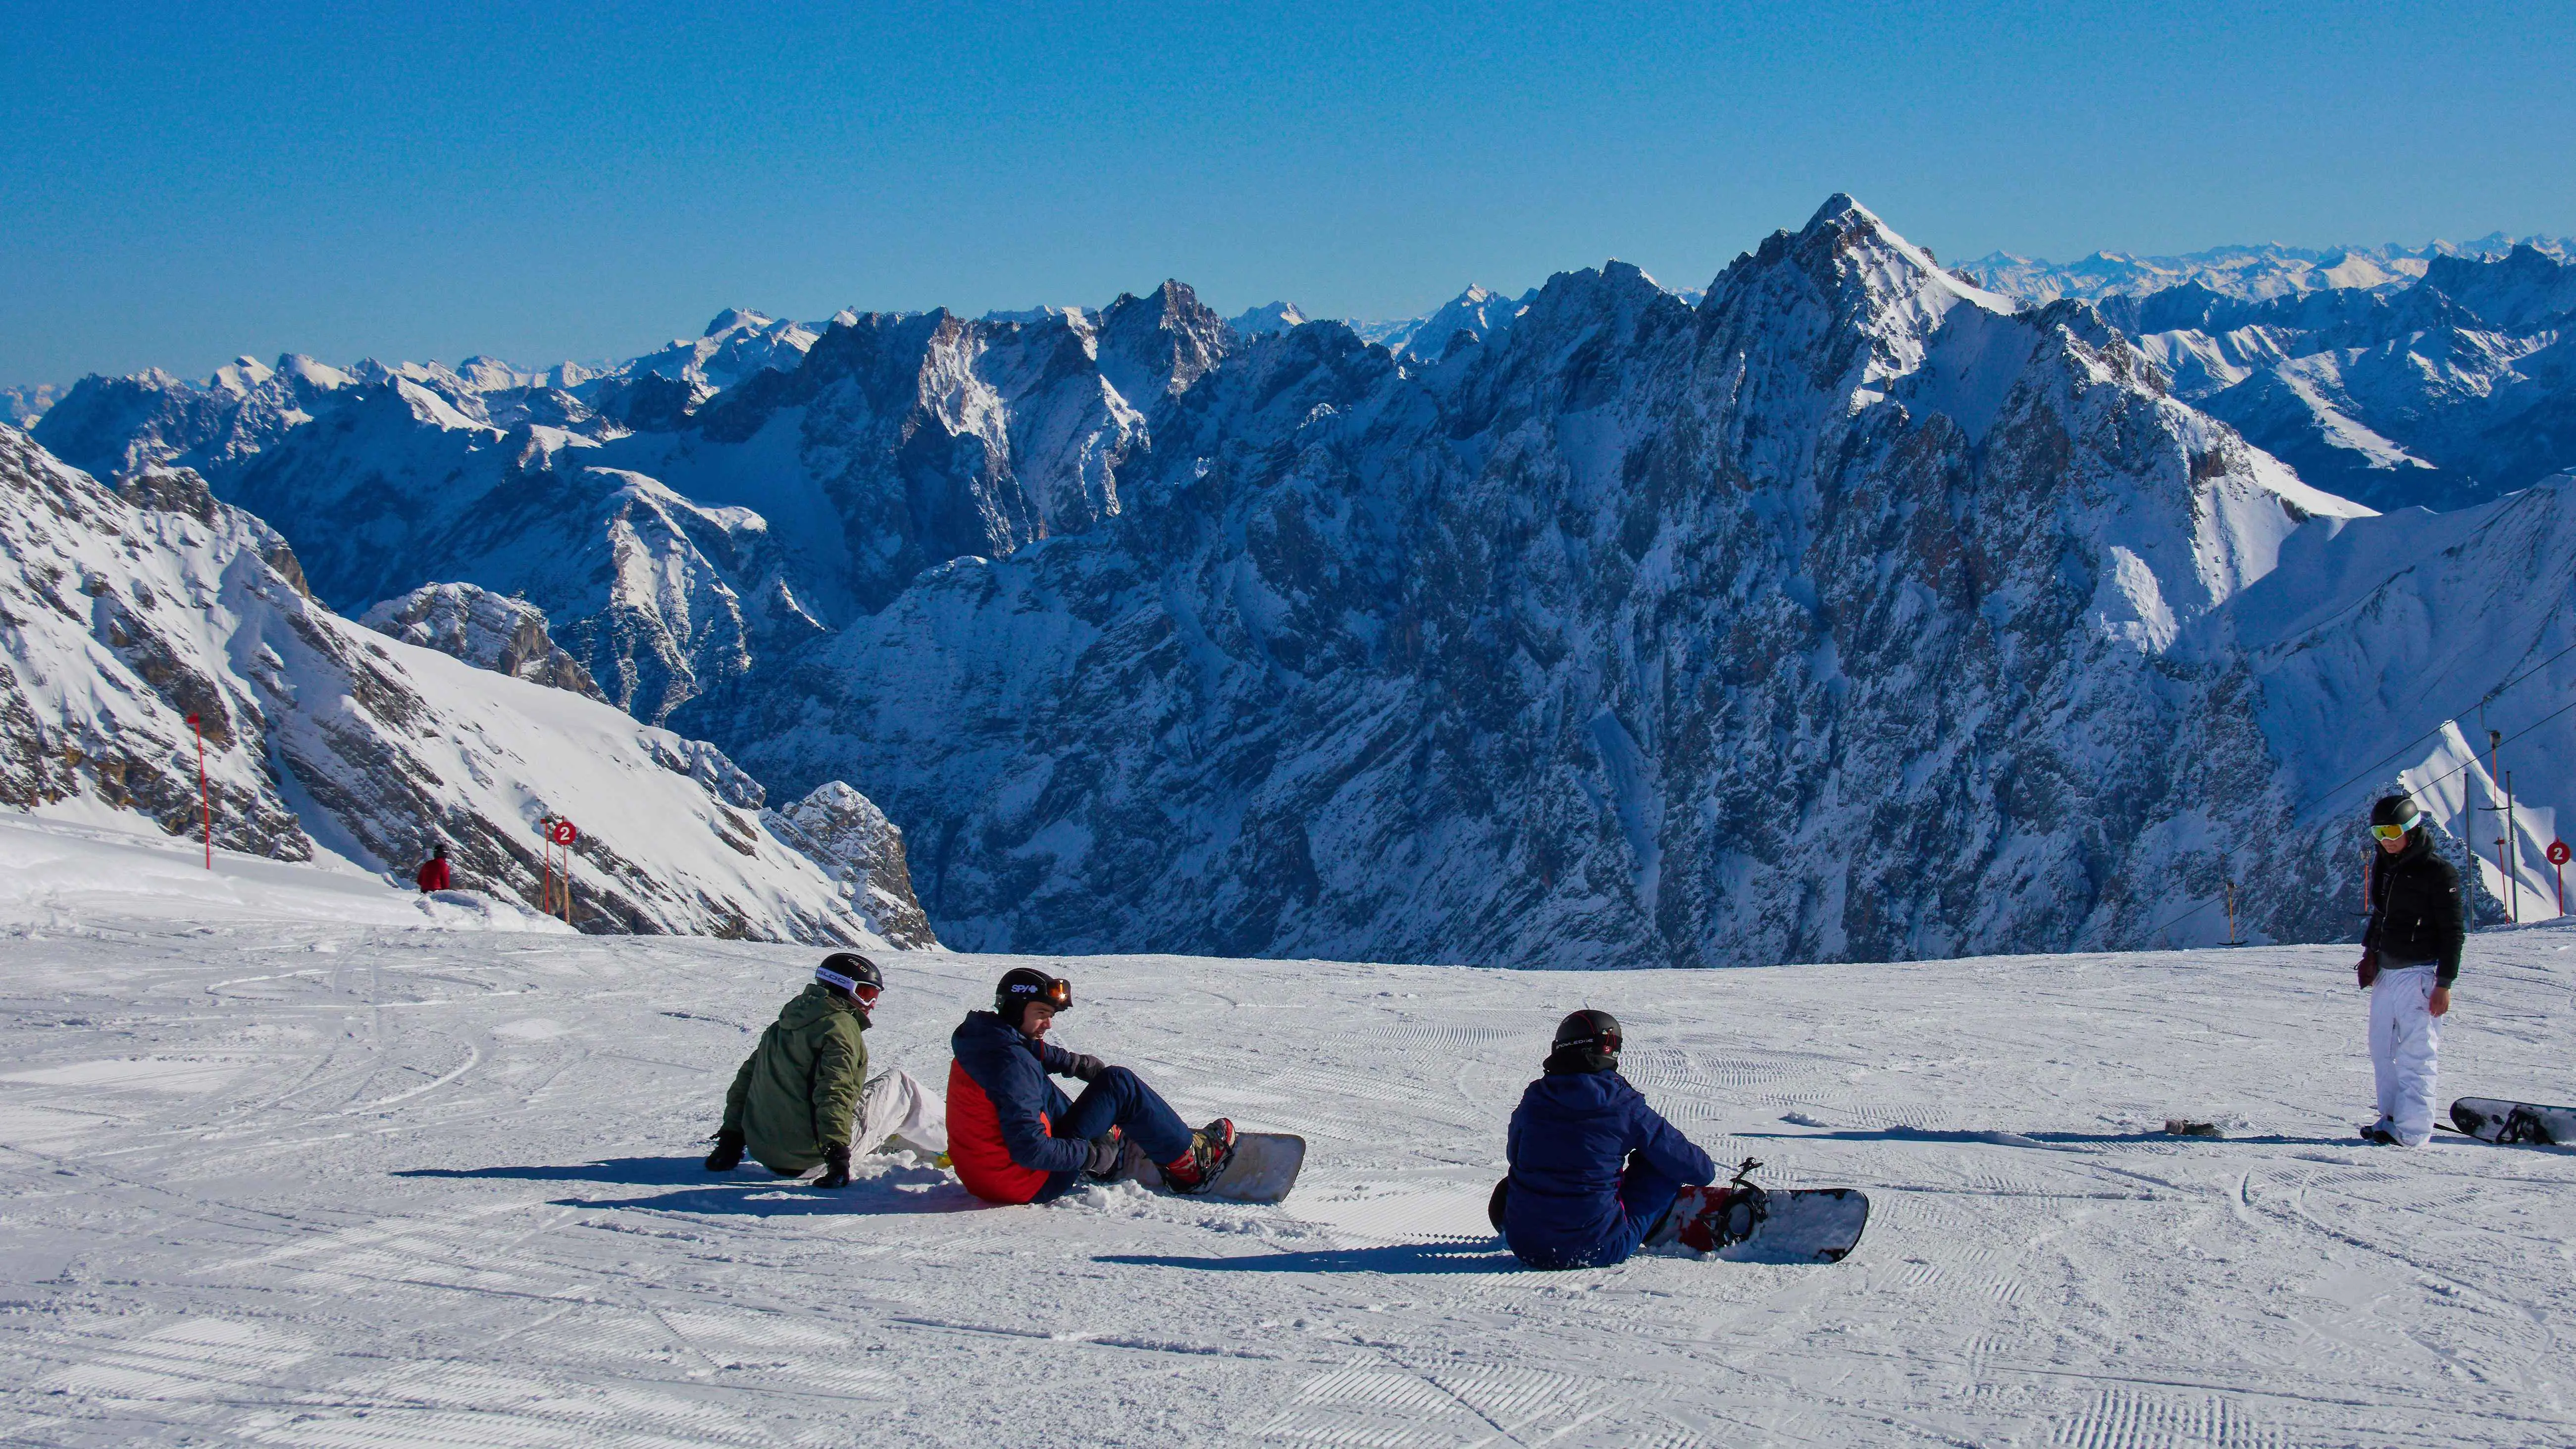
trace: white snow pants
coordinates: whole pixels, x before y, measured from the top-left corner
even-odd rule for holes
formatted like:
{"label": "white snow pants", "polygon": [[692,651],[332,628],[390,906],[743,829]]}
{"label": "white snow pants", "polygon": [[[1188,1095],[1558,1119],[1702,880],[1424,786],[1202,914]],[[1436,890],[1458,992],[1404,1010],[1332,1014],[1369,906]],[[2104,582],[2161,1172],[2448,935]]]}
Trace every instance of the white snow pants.
{"label": "white snow pants", "polygon": [[2370,1042],[2380,1116],[2394,1136],[2407,1146],[2423,1146],[2433,1131],[2440,1021],[2429,1012],[2429,1001],[2436,984],[2437,966],[2428,963],[2380,971],[2370,991]]}
{"label": "white snow pants", "polygon": [[912,1150],[931,1157],[946,1152],[948,1144],[944,1097],[932,1094],[899,1068],[882,1074],[865,1083],[851,1138],[855,1153],[861,1155],[882,1150]]}

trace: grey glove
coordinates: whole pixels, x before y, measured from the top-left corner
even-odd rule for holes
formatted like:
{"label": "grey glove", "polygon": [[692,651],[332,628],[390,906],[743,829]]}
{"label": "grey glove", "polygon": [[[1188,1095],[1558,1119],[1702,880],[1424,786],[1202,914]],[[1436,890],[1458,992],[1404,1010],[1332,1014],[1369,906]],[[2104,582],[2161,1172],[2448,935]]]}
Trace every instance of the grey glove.
{"label": "grey glove", "polygon": [[1096,1180],[1106,1180],[1115,1173],[1123,1155],[1123,1138],[1118,1129],[1112,1128],[1108,1134],[1089,1143],[1089,1155],[1084,1170],[1086,1176]]}
{"label": "grey glove", "polygon": [[1109,1068],[1099,1057],[1087,1054],[1076,1054],[1070,1066],[1070,1074],[1086,1083],[1094,1082]]}

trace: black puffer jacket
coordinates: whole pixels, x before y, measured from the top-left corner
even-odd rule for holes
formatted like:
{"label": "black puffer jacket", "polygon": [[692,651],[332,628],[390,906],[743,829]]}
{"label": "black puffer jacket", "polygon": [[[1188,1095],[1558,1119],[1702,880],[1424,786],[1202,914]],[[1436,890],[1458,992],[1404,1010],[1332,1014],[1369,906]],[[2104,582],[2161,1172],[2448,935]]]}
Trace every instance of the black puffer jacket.
{"label": "black puffer jacket", "polygon": [[2429,833],[2420,827],[2411,833],[2406,847],[2393,857],[2383,854],[2374,858],[2370,889],[2371,915],[2363,940],[2364,947],[2376,953],[2383,968],[2426,962],[2438,962],[2437,983],[2448,988],[2458,975],[2465,933],[2460,882],[2456,869],[2433,852]]}

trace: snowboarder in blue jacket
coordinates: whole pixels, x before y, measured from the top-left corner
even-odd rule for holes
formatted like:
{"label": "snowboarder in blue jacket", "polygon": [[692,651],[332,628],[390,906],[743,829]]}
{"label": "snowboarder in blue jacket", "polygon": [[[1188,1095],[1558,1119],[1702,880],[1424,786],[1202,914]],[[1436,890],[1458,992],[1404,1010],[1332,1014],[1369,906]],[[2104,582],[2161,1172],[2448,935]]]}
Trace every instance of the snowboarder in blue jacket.
{"label": "snowboarder in blue jacket", "polygon": [[1684,1188],[1711,1183],[1717,1171],[1710,1157],[1658,1114],[1616,1069],[1623,1036],[1614,1016],[1589,1009],[1571,1014],[1559,1025],[1541,1078],[1529,1084],[1510,1121],[1507,1142],[1510,1175],[1496,1188],[1494,1217],[1510,1249],[1529,1267],[1546,1269],[1610,1266],[1626,1260],[1674,1208]]}

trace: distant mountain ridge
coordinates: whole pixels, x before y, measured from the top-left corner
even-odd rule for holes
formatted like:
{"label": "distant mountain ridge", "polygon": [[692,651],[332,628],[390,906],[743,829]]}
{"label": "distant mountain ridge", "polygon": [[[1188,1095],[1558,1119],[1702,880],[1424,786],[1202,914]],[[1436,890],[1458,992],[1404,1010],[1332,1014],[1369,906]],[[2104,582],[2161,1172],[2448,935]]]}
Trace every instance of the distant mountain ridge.
{"label": "distant mountain ridge", "polygon": [[2421,279],[2432,265],[2444,259],[2493,260],[2525,245],[2564,259],[2576,245],[2567,238],[2514,237],[2498,232],[2465,244],[2438,240],[2421,245],[2388,244],[2374,247],[2306,248],[2278,244],[2232,245],[2172,256],[2146,256],[2105,250],[2065,264],[1996,251],[1963,266],[1992,290],[2044,303],[2070,297],[2091,301],[2144,295],[2194,283],[2222,296],[2260,301],[2322,290],[2401,288]]}
{"label": "distant mountain ridge", "polygon": [[[110,471],[183,458],[289,539],[321,598],[352,614],[433,584],[464,584],[544,610],[551,639],[626,710],[711,741],[776,794],[850,781],[908,838],[911,880],[945,938],[978,949],[1182,951],[1603,966],[1911,956],[2214,939],[2213,907],[2235,881],[2253,930],[2323,940],[2348,925],[2350,813],[2304,814],[2311,794],[2358,770],[2364,790],[2453,755],[2406,744],[2558,646],[2556,601],[2478,586],[2570,561],[2566,481],[2425,522],[2322,491],[2194,403],[2179,332],[2431,328],[2504,335],[2438,290],[2027,302],[1986,289],[1842,196],[1730,264],[1696,304],[1625,263],[1562,273],[1517,298],[1471,289],[1446,337],[1374,344],[1339,322],[1237,327],[1176,281],[1096,308],[846,315],[817,332],[730,313],[701,340],[599,377],[363,366],[334,386],[301,365],[205,388],[157,377],[83,383],[37,429]],[[2545,308],[2554,281],[2507,253],[2494,296]],[[809,834],[875,839],[867,812],[839,811]],[[2153,306],[2169,329],[2135,339],[2110,314]],[[2448,550],[2439,578],[2409,575],[2414,545]],[[2233,318],[2252,306],[2313,309],[2287,321]],[[2415,653],[2430,618],[2453,651]]]}

